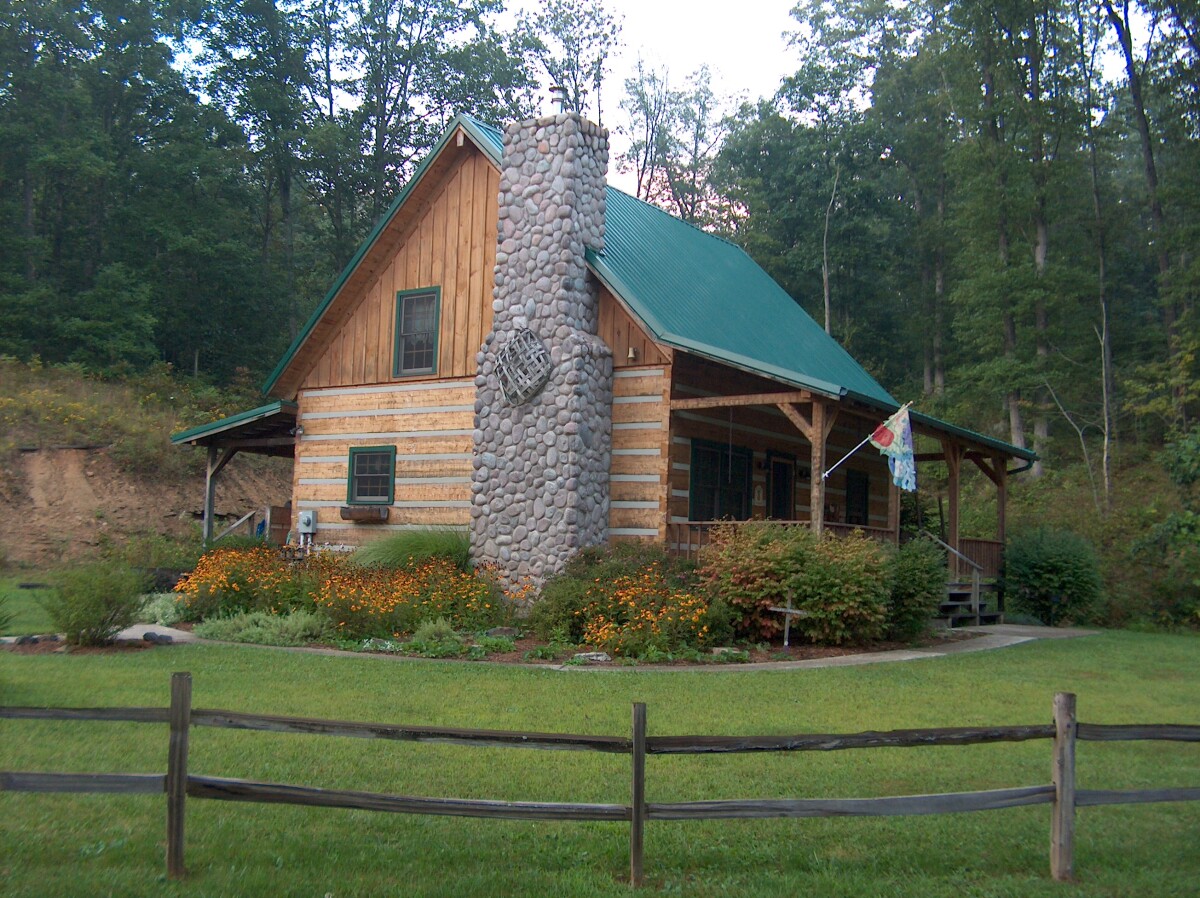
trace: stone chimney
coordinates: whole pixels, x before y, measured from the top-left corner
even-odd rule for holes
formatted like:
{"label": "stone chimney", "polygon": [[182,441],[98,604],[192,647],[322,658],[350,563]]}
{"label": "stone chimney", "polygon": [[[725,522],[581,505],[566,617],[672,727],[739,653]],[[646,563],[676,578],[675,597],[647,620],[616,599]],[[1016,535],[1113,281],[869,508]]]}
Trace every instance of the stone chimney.
{"label": "stone chimney", "polygon": [[527,578],[538,584],[561,568],[574,551],[607,540],[612,414],[612,352],[597,335],[598,287],[587,271],[585,250],[603,251],[608,132],[574,113],[562,113],[510,126],[505,133],[500,180],[498,237],[493,292],[494,324],[477,358],[471,525],[472,557],[478,562],[496,562],[510,581]]}

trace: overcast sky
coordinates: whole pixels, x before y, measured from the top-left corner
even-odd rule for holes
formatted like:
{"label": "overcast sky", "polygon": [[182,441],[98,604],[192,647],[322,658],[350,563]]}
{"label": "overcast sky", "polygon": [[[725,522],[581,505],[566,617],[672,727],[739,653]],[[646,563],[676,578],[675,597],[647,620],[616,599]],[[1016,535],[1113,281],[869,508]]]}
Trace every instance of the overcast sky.
{"label": "overcast sky", "polygon": [[[624,81],[635,72],[639,54],[649,68],[667,69],[672,85],[682,87],[689,75],[707,63],[712,73],[712,89],[719,98],[753,99],[773,95],[783,78],[798,69],[797,50],[788,48],[784,32],[793,30],[796,22],[788,14],[795,0],[736,0],[732,3],[712,0],[603,0],[604,7],[622,21],[620,54],[612,61],[611,74],[606,78],[602,100],[604,125],[610,129],[613,142],[609,181],[625,190],[633,190],[632,177],[617,173],[615,159],[626,148],[616,131],[623,117],[618,105],[624,94]],[[537,7],[536,0],[527,0],[514,6]]]}

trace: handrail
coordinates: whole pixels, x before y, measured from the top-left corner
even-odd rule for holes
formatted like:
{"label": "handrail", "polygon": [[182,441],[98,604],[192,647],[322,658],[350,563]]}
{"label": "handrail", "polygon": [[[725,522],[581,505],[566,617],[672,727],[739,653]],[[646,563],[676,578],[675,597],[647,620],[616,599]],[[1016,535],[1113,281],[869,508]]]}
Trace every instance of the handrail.
{"label": "handrail", "polygon": [[983,567],[933,534],[926,530],[921,530],[919,534],[929,538],[972,567],[978,572],[982,573]]}

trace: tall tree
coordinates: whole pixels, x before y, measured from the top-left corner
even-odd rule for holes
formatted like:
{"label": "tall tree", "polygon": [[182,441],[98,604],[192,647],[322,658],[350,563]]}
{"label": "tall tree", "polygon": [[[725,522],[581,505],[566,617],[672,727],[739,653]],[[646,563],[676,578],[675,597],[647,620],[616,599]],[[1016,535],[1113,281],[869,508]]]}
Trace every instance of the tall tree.
{"label": "tall tree", "polygon": [[605,9],[602,3],[589,0],[540,0],[540,7],[532,14],[522,13],[521,22],[530,34],[533,55],[555,85],[564,88],[567,108],[581,114],[594,113],[598,124],[603,122],[601,91],[611,56],[619,45],[621,21]]}

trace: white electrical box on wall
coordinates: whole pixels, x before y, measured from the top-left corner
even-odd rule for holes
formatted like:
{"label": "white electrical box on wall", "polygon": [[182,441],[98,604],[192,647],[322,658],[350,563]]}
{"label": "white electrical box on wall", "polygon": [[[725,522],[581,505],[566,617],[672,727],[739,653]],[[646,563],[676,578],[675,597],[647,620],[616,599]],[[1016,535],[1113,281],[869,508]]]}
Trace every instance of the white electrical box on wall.
{"label": "white electrical box on wall", "polygon": [[300,512],[297,518],[297,532],[301,534],[313,534],[316,530],[316,515],[314,511],[309,510]]}

